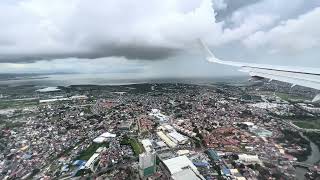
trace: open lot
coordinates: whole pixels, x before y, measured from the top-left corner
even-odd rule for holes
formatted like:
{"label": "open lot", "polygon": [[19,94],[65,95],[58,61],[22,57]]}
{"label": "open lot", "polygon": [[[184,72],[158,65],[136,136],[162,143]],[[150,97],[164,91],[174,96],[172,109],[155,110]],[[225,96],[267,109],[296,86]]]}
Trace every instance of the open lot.
{"label": "open lot", "polygon": [[78,158],[76,159],[85,160],[89,160],[90,158],[96,151],[99,147],[109,147],[109,144],[107,143],[92,143],[89,147],[82,152],[80,154]]}
{"label": "open lot", "polygon": [[0,109],[17,108],[21,108],[31,106],[37,105],[39,104],[39,100],[3,100],[1,101],[0,102]]}
{"label": "open lot", "polygon": [[306,120],[302,121],[293,121],[293,123],[297,126],[301,128],[310,129],[320,129],[320,120]]}

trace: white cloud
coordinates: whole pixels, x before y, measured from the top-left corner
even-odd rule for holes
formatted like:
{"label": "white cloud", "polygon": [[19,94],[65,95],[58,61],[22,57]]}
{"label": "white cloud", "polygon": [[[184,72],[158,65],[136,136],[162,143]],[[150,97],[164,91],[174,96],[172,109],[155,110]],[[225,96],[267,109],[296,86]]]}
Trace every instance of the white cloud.
{"label": "white cloud", "polygon": [[317,8],[312,11],[300,16],[296,19],[291,19],[284,22],[275,27],[268,31],[260,31],[255,33],[246,39],[244,40],[244,44],[248,47],[254,48],[259,47],[265,47],[270,48],[270,52],[275,53],[284,52],[299,52],[303,50],[319,47],[320,43],[320,8]]}
{"label": "white cloud", "polygon": [[253,34],[258,31],[265,30],[273,27],[277,23],[282,20],[286,20],[289,17],[294,16],[302,10],[299,9],[303,9],[305,1],[303,0],[261,0],[249,5],[239,9],[233,13],[229,18],[225,19],[225,23],[227,23],[229,27],[226,27],[223,31],[223,37],[222,35],[223,42],[231,42],[245,39],[249,36]]}
{"label": "white cloud", "polygon": [[224,29],[224,31],[223,35],[224,41],[228,42],[237,40],[241,40],[244,38],[245,38],[258,30],[269,26],[273,24],[278,18],[277,16],[269,15],[256,15],[254,16],[248,16],[246,20],[243,22],[242,22],[240,26],[233,28],[228,28]]}
{"label": "white cloud", "polygon": [[[143,0],[137,1],[115,0],[54,0],[24,0],[8,4],[4,6],[0,6],[0,28],[0,50],[4,54],[28,54],[32,55],[37,54],[91,54],[103,54],[101,56],[128,55],[120,51],[127,51],[129,46],[135,52],[138,48],[142,48],[165,49],[181,49],[185,43],[198,38],[203,32],[220,33],[216,32],[221,28],[220,24],[215,23],[214,11],[210,0],[204,0],[200,2],[196,0]],[[116,48],[117,53],[109,52],[111,48]]]}
{"label": "white cloud", "polygon": [[[250,6],[236,12],[232,17],[234,27],[223,29],[225,22],[216,22],[214,9],[225,9],[227,5],[224,0],[201,0],[141,0],[137,1],[117,0],[35,0],[21,0],[0,6],[0,53],[0,61],[6,61],[10,59],[20,58],[26,61],[23,57],[45,58],[62,58],[69,57],[92,58],[115,56],[124,56],[130,59],[164,59],[186,48],[198,38],[206,39],[212,45],[219,46],[226,43],[243,39],[256,31],[271,25],[277,19],[277,15],[263,11],[262,13]],[[257,7],[264,9],[261,5]]]}
{"label": "white cloud", "polygon": [[213,0],[213,6],[215,10],[222,10],[227,8],[227,2],[226,4],[225,0]]}
{"label": "white cloud", "polygon": [[[228,56],[232,52],[241,52],[243,59],[247,58],[244,51],[249,55],[255,52],[243,48],[241,41],[249,47],[270,47],[270,53],[282,53],[283,49],[302,50],[318,46],[320,36],[318,27],[319,15],[315,15],[306,22],[306,15],[294,20],[285,21],[289,18],[296,18],[299,13],[308,11],[310,7],[314,7],[316,3],[307,3],[303,0],[264,0],[239,3],[245,5],[232,9],[233,0],[141,0],[137,1],[119,0],[17,0],[12,1],[0,2],[0,72],[82,72],[86,73],[108,71],[138,71],[147,67],[148,72],[152,71],[156,68],[148,69],[152,63],[138,60],[159,59],[167,62],[156,72],[167,71],[166,67],[180,55],[184,55],[183,59],[189,58],[187,52],[195,48],[194,43],[196,38],[203,38],[210,46],[214,46],[220,57]],[[228,11],[222,20],[216,21],[216,12]],[[274,28],[281,21],[286,22]],[[223,53],[219,53],[219,49],[224,49]],[[100,58],[94,61],[90,58]],[[162,64],[158,60],[155,64]],[[28,61],[33,63],[23,63]]]}
{"label": "white cloud", "polygon": [[239,26],[245,22],[247,21],[247,19],[252,17],[253,16],[268,16],[275,17],[275,16],[282,19],[286,19],[291,16],[296,15],[297,11],[305,6],[302,5],[307,4],[304,0],[261,0],[256,3],[250,5],[240,9],[232,14],[230,21],[237,26]]}

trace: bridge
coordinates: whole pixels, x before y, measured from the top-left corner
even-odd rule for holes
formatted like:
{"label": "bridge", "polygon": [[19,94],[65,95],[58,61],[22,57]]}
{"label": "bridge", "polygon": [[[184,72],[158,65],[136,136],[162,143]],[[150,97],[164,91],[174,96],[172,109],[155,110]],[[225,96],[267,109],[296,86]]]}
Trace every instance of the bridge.
{"label": "bridge", "polygon": [[293,166],[297,166],[305,168],[309,168],[314,166],[315,165],[301,162],[295,162],[294,161]]}

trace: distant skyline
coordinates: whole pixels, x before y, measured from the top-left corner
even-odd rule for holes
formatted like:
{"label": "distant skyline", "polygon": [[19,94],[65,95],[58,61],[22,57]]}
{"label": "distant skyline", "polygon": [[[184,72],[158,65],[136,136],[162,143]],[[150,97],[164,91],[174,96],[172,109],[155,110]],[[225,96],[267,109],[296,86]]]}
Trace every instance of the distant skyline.
{"label": "distant skyline", "polygon": [[121,78],[136,77],[211,77],[227,75],[241,75],[233,67],[207,63],[196,41],[199,37],[207,42],[212,50],[221,59],[293,66],[301,66],[320,67],[319,55],[320,41],[320,1],[316,0],[200,0],[141,0],[137,1],[121,0],[4,0],[0,2],[0,73],[106,73]]}

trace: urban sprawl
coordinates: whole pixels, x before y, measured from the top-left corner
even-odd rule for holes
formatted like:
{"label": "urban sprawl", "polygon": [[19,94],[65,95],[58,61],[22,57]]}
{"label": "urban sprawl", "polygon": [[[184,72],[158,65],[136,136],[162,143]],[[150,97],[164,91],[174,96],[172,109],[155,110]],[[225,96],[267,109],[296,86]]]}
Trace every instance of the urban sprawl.
{"label": "urban sprawl", "polygon": [[274,82],[258,85],[241,85],[237,86],[225,84],[196,85],[188,84],[139,84],[115,86],[97,86],[89,85],[61,87],[12,86],[0,86],[0,179],[137,179],[164,180],[168,179],[179,180],[214,179],[243,180],[268,179],[297,179],[296,168],[305,168],[304,179],[319,179],[320,167],[317,163],[303,163],[311,153],[310,141],[306,137],[320,147],[318,128],[310,122],[318,123],[317,118],[320,113],[320,106],[310,101],[316,92],[296,86],[294,91],[286,84]]}

